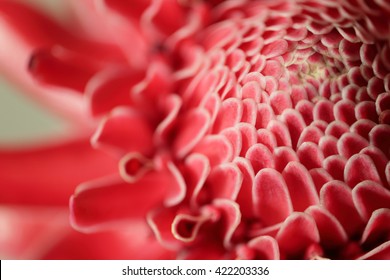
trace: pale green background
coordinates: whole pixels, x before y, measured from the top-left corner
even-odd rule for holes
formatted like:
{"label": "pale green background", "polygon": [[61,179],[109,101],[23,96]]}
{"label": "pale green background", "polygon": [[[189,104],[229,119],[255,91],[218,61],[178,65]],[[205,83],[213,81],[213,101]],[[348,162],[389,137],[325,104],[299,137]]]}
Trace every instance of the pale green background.
{"label": "pale green background", "polygon": [[[25,97],[19,88],[8,81],[0,75],[0,146],[5,147],[9,145],[13,146],[25,143],[38,142],[40,140],[63,131],[65,124],[61,119],[51,114],[42,106],[29,98]],[[67,10],[63,0],[17,0],[20,2],[26,2],[31,5],[35,5],[59,21],[62,22],[66,20]]]}

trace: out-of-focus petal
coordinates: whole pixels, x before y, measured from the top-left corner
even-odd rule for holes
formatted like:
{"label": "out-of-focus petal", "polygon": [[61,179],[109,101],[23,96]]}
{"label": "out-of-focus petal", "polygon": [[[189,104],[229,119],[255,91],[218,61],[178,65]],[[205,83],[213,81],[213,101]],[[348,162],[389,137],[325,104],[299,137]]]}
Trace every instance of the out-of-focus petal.
{"label": "out-of-focus petal", "polygon": [[88,139],[79,139],[60,143],[53,143],[47,146],[32,148],[18,151],[0,151],[0,201],[3,203],[22,204],[57,205],[66,205],[71,194],[73,193],[75,186],[87,180],[113,173],[117,168],[115,160],[102,153],[91,148]]}

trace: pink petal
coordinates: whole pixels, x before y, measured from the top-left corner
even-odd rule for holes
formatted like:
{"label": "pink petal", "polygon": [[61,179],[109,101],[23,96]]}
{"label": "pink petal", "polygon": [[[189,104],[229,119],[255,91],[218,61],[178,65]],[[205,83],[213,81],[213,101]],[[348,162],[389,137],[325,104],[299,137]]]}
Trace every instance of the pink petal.
{"label": "pink petal", "polygon": [[255,183],[253,193],[254,210],[263,224],[267,226],[276,224],[283,221],[292,213],[293,209],[287,186],[281,174],[273,169],[266,168],[257,173],[255,179]]}
{"label": "pink petal", "polygon": [[218,165],[231,160],[233,156],[233,148],[229,141],[222,135],[207,135],[193,148],[192,153],[197,153],[205,155],[209,161],[211,166]]}
{"label": "pink petal", "polygon": [[324,156],[326,158],[332,155],[336,155],[338,154],[337,143],[337,138],[334,137],[329,135],[326,135],[321,138],[318,145]]}
{"label": "pink petal", "polygon": [[330,213],[325,209],[321,207],[316,205],[317,206],[312,206],[308,208],[305,212],[314,218],[316,224],[320,235],[321,244],[327,249],[332,249],[340,247],[346,244],[348,240],[348,237],[345,231],[337,219]]}
{"label": "pink petal", "polygon": [[366,139],[369,139],[369,133],[376,125],[376,123],[370,120],[364,119],[360,119],[352,125],[350,129],[352,133],[358,134],[359,135]]}
{"label": "pink petal", "polygon": [[313,114],[314,104],[311,102],[307,100],[301,100],[296,104],[295,108],[302,116],[306,124],[306,125],[310,125],[313,121]]}
{"label": "pink petal", "polygon": [[310,170],[310,169],[322,167],[324,156],[321,150],[319,149],[317,145],[311,142],[304,142],[298,149],[297,154],[300,161],[306,168]]}
{"label": "pink petal", "polygon": [[369,156],[362,154],[358,154],[351,157],[348,161],[345,167],[344,173],[344,177],[345,181],[349,186],[353,188],[359,183],[365,180],[371,180],[380,183],[380,178],[374,163]]}
{"label": "pink petal", "polygon": [[281,252],[285,253],[287,258],[292,258],[301,257],[308,247],[314,243],[318,243],[320,240],[320,236],[314,219],[310,216],[304,213],[292,213],[286,220],[283,224],[277,235],[276,239],[278,242]]}
{"label": "pink petal", "polygon": [[153,164],[151,160],[146,158],[141,154],[137,153],[129,153],[122,158],[119,163],[119,172],[124,181],[131,183],[138,180],[149,171],[153,169]]}
{"label": "pink petal", "polygon": [[325,131],[325,134],[328,135],[333,136],[339,139],[342,135],[348,132],[349,132],[349,126],[343,122],[336,121],[332,121],[328,126]]}
{"label": "pink petal", "polygon": [[274,155],[275,169],[280,172],[282,172],[282,171],[289,162],[299,162],[298,156],[296,154],[294,150],[293,150],[289,147],[277,147],[274,151]]}
{"label": "pink petal", "polygon": [[370,139],[370,143],[375,146],[382,150],[383,153],[389,158],[390,158],[390,141],[387,139],[390,139],[390,125],[383,124],[379,124],[374,128],[371,131],[369,135]]}
{"label": "pink petal", "polygon": [[318,128],[314,126],[309,126],[305,128],[299,138],[297,145],[298,149],[304,142],[311,142],[318,145],[320,141],[324,136],[324,133]]}
{"label": "pink petal", "polygon": [[301,115],[296,111],[292,109],[287,109],[283,112],[282,117],[282,121],[287,125],[289,132],[291,136],[292,147],[294,148],[297,146],[298,140],[302,132],[306,126],[306,125]]}
{"label": "pink petal", "polygon": [[378,115],[376,111],[375,103],[372,101],[363,101],[356,105],[355,112],[356,117],[358,120],[363,119],[365,119],[370,120],[374,122],[378,122]]}
{"label": "pink petal", "polygon": [[257,140],[257,133],[256,128],[252,125],[244,123],[241,123],[237,125],[237,127],[241,134],[242,144],[240,155],[240,156],[244,156],[247,152],[249,148],[256,144]]}
{"label": "pink petal", "polygon": [[387,158],[383,153],[382,151],[375,147],[371,146],[369,146],[361,151],[361,153],[369,156],[373,161],[375,165],[382,182],[383,186],[388,187],[390,187],[387,183],[386,174],[385,175],[386,164],[389,162]]}
{"label": "pink petal", "polygon": [[290,162],[283,171],[282,175],[287,185],[290,196],[294,210],[302,212],[311,205],[315,205],[319,203],[319,198],[317,194],[315,186],[309,173],[307,169],[301,164],[297,162]]}
{"label": "pink petal", "polygon": [[266,45],[262,48],[261,52],[267,59],[269,58],[276,57],[282,55],[286,52],[288,47],[288,43],[284,40],[283,39],[279,39],[279,40],[274,41],[271,43]]}
{"label": "pink petal", "polygon": [[206,215],[193,216],[186,214],[177,214],[171,224],[172,232],[173,236],[177,239],[181,241],[186,243],[194,241],[197,236],[200,229],[202,225],[211,218]]}
{"label": "pink petal", "polygon": [[236,124],[240,122],[242,117],[243,111],[243,105],[241,101],[235,98],[229,98],[222,102],[222,105],[220,110],[218,114],[213,127],[213,131],[217,133],[225,128],[233,127]]}
{"label": "pink petal", "polygon": [[279,247],[277,241],[273,238],[269,236],[260,236],[258,237],[253,239],[248,242],[248,247],[255,251],[255,253],[257,257],[256,259],[274,260],[276,260],[280,259]]}
{"label": "pink petal", "polygon": [[264,168],[273,168],[274,166],[274,162],[272,153],[270,151],[265,145],[261,144],[255,144],[249,148],[245,156],[251,163],[254,171],[256,173]]}
{"label": "pink petal", "polygon": [[222,225],[223,240],[223,244],[225,248],[230,248],[232,245],[231,240],[234,233],[240,223],[241,219],[241,214],[238,205],[234,202],[229,199],[217,199],[213,202],[213,206],[220,210],[221,215]]}
{"label": "pink petal", "polygon": [[276,120],[271,120],[268,124],[267,129],[273,133],[276,139],[278,147],[279,146],[285,146],[290,147],[292,146],[290,133],[287,127],[283,122]]}
{"label": "pink petal", "polygon": [[245,99],[247,100],[243,100],[243,111],[241,121],[242,122],[248,123],[254,125],[256,124],[257,110],[257,105],[255,101],[251,99]]}
{"label": "pink petal", "polygon": [[139,113],[129,108],[123,107],[118,107],[102,122],[92,138],[91,142],[95,147],[102,148],[106,148],[122,155],[128,152],[138,152],[144,155],[151,155],[153,148],[153,142],[152,140],[153,130],[147,119]]}
{"label": "pink petal", "polygon": [[319,193],[320,193],[321,188],[327,183],[333,180],[333,177],[323,168],[317,168],[309,171],[310,174],[315,185],[318,194]]}
{"label": "pink petal", "polygon": [[230,143],[232,147],[233,151],[233,158],[235,158],[239,156],[242,148],[242,136],[240,131],[235,127],[231,128],[228,128],[223,130],[220,134],[221,134],[226,137],[226,138]]}
{"label": "pink petal", "polygon": [[249,160],[239,157],[234,160],[234,162],[239,168],[243,178],[240,190],[237,197],[236,201],[240,207],[240,210],[244,218],[253,218],[254,212],[253,214],[253,209],[252,191],[254,186],[255,174],[252,166]]}
{"label": "pink petal", "polygon": [[142,79],[144,73],[131,71],[130,69],[120,67],[112,69],[110,68],[99,73],[92,78],[88,83],[85,91],[91,107],[91,111],[94,116],[104,114],[108,112],[115,107],[119,105],[131,105],[132,103],[129,94],[131,88]]}
{"label": "pink petal", "polygon": [[276,116],[282,114],[283,111],[289,108],[292,108],[292,104],[290,96],[286,93],[281,91],[274,91],[270,96],[270,104]]}
{"label": "pink petal", "polygon": [[270,106],[266,104],[260,103],[257,108],[258,112],[257,111],[256,126],[258,128],[265,128],[269,125],[270,121],[274,119],[274,113],[271,107],[272,106]]}
{"label": "pink petal", "polygon": [[184,156],[191,151],[202,138],[206,132],[209,127],[210,117],[208,113],[203,109],[194,109],[181,118],[176,138],[175,139],[173,149],[175,154],[180,158]]}
{"label": "pink petal", "polygon": [[359,258],[359,259],[366,260],[388,260],[390,257],[390,241],[387,241],[376,248],[367,253]]}
{"label": "pink petal", "polygon": [[71,209],[71,222],[73,226],[83,231],[93,231],[103,226],[129,219],[143,219],[147,212],[160,205],[172,205],[183,199],[185,194],[183,184],[183,179],[178,177],[174,170],[170,171],[152,171],[147,173],[139,180],[131,184],[124,182],[116,175],[80,185],[71,199],[70,205]]}
{"label": "pink petal", "polygon": [[384,188],[379,184],[372,181],[367,180],[356,185],[352,192],[353,198],[355,204],[357,209],[363,218],[364,217],[367,221],[373,212],[378,209],[383,208],[390,208],[390,191]]}
{"label": "pink petal", "polygon": [[277,144],[276,139],[273,133],[266,129],[260,129],[258,130],[257,131],[257,143],[265,145],[270,151],[273,151],[276,147]]}
{"label": "pink petal", "polygon": [[323,120],[329,123],[330,123],[335,120],[333,112],[333,103],[330,101],[322,100],[315,104],[313,113],[314,117],[314,120]]}
{"label": "pink petal", "polygon": [[358,153],[363,149],[369,145],[368,141],[359,135],[358,135],[354,133],[344,133],[339,140],[337,145],[340,155],[344,156],[345,158],[349,158]]}
{"label": "pink petal", "polygon": [[13,204],[67,205],[69,197],[77,185],[87,180],[115,172],[117,169],[117,160],[111,158],[106,155],[91,148],[88,139],[77,139],[64,142],[54,143],[42,147],[38,147],[15,151],[0,151],[0,179],[2,183],[0,185],[0,199],[2,203]]}
{"label": "pink petal", "polygon": [[206,192],[211,198],[222,198],[226,199],[235,200],[240,190],[241,185],[243,180],[242,174],[240,170],[235,164],[231,163],[226,163],[218,166],[211,170],[210,174],[208,177],[202,190]]}
{"label": "pink petal", "polygon": [[337,155],[334,155],[327,157],[324,161],[323,165],[325,169],[332,177],[333,178],[337,180],[343,181],[344,177],[345,167],[347,161],[344,157]]}
{"label": "pink petal", "polygon": [[353,237],[359,234],[362,230],[364,226],[364,222],[356,209],[353,202],[352,195],[351,191],[349,187],[343,183],[339,181],[331,181],[324,185],[321,190],[320,195],[320,202],[330,213],[334,215],[343,227],[349,237]]}
{"label": "pink petal", "polygon": [[208,159],[204,155],[198,154],[192,154],[186,158],[185,163],[185,170],[184,177],[186,180],[187,188],[188,188],[187,192],[190,197],[190,201],[191,205],[195,206],[198,204],[199,194],[210,172],[210,165]]}
{"label": "pink petal", "polygon": [[379,209],[374,211],[371,216],[367,224],[362,236],[361,240],[363,244],[374,244],[380,242],[388,237],[390,233],[390,209]]}
{"label": "pink petal", "polygon": [[356,120],[355,113],[354,108],[355,110],[355,105],[352,101],[344,100],[340,100],[334,107],[334,115],[336,120],[344,122],[348,124],[348,125],[352,125]]}

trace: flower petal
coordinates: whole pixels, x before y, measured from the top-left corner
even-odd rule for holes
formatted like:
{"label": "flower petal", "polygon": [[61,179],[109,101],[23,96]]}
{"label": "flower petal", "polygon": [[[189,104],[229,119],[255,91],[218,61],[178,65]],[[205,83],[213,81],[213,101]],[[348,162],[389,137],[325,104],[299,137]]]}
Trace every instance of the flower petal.
{"label": "flower petal", "polygon": [[348,242],[348,237],[345,231],[337,219],[329,212],[325,209],[319,206],[315,205],[316,206],[310,206],[305,212],[314,218],[316,224],[319,232],[321,245],[326,249],[331,249],[339,248],[344,245]]}
{"label": "flower petal", "polygon": [[303,213],[299,213],[295,212],[289,216],[283,224],[276,237],[281,251],[285,254],[287,258],[292,258],[301,257],[309,246],[320,241],[320,236],[315,222],[313,218],[307,214]]}
{"label": "flower petal", "polygon": [[273,169],[265,168],[256,174],[253,192],[253,196],[254,210],[263,224],[267,226],[276,224],[283,221],[292,213],[293,209],[292,203],[289,195],[287,186],[281,174]]}
{"label": "flower petal", "polygon": [[[350,158],[347,162],[345,166],[344,175],[345,182],[352,188],[356,186],[359,183],[365,180],[371,180],[380,183],[381,181],[378,173],[374,163],[368,155],[362,154],[356,154]],[[364,172],[361,171],[364,170]]]}
{"label": "flower petal", "polygon": [[116,154],[122,155],[128,152],[138,152],[146,156],[151,155],[153,148],[153,144],[152,140],[153,131],[151,126],[146,119],[146,118],[139,113],[129,108],[123,107],[118,107],[112,111],[110,115],[102,122],[92,138],[91,141],[94,147],[112,150]]}
{"label": "flower petal", "polygon": [[361,241],[364,245],[368,245],[377,244],[382,242],[387,239],[390,233],[390,209],[378,209],[373,212],[370,218],[362,235]]}
{"label": "flower petal", "polygon": [[319,203],[319,198],[317,194],[315,186],[309,173],[307,169],[301,164],[297,162],[290,162],[283,171],[282,175],[287,185],[290,196],[294,210],[302,212],[311,205],[315,205]]}
{"label": "flower petal", "polygon": [[0,151],[0,199],[1,203],[14,204],[67,205],[69,197],[77,185],[87,180],[113,173],[117,168],[117,161],[109,157],[102,153],[91,148],[88,139],[77,139],[56,143],[51,143],[50,145],[14,151]]}
{"label": "flower petal", "polygon": [[387,241],[376,248],[367,253],[359,258],[359,259],[366,260],[388,260],[390,257],[390,241]]}
{"label": "flower petal", "polygon": [[360,233],[364,227],[364,223],[362,218],[359,214],[354,205],[351,191],[349,187],[343,183],[339,181],[331,181],[324,185],[321,190],[320,195],[320,202],[330,213],[334,215],[343,227],[349,237],[353,237]]}
{"label": "flower petal", "polygon": [[355,186],[352,192],[353,199],[356,207],[360,214],[367,220],[370,218],[372,213],[376,210],[382,208],[390,208],[390,191],[384,188],[379,184],[375,182],[366,180],[360,183]]}

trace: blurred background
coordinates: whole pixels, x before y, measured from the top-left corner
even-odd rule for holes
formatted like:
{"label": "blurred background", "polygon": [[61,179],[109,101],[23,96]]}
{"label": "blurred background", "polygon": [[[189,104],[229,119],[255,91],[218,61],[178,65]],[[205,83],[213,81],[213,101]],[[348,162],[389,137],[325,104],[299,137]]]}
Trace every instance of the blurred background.
{"label": "blurred background", "polygon": [[[34,100],[23,94],[22,89],[18,87],[10,81],[0,71],[0,147],[17,146],[23,143],[33,143],[59,133],[66,128],[66,123],[58,117],[48,111]],[[64,0],[13,0],[19,2],[23,2],[36,7],[60,22],[67,21],[69,12]]]}

